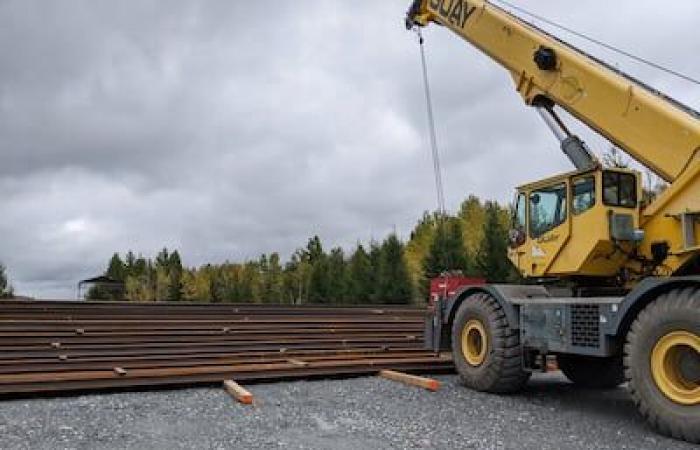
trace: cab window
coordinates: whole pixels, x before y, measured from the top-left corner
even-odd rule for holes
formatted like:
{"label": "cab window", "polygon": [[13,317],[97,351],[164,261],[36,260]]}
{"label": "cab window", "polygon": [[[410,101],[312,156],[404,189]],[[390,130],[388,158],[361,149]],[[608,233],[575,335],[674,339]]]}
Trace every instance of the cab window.
{"label": "cab window", "polygon": [[580,178],[574,180],[572,189],[573,193],[572,206],[572,212],[574,215],[578,215],[590,209],[594,206],[596,201],[595,182],[595,176],[587,176]]}
{"label": "cab window", "polygon": [[609,206],[633,208],[637,206],[637,185],[635,175],[628,173],[624,173],[612,171],[605,171],[603,174],[603,201],[605,205]]}
{"label": "cab window", "polygon": [[567,191],[565,182],[553,186],[533,191],[530,195],[530,235],[533,239],[539,237],[565,222],[567,215]]}

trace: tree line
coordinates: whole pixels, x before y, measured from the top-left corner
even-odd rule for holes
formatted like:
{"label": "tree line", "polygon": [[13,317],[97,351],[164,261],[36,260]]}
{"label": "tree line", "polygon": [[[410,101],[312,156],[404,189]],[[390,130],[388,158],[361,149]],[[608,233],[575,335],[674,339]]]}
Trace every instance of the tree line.
{"label": "tree line", "polygon": [[382,243],[372,242],[367,249],[360,242],[348,258],[340,247],[325,251],[318,235],[310,238],[306,246],[297,250],[286,263],[282,263],[279,253],[263,254],[258,259],[237,263],[207,264],[197,268],[184,268],[178,251],[161,250],[154,259],[137,256],[130,251],[123,257],[117,253],[112,256],[104,275],[119,284],[97,284],[89,290],[86,297],[92,299],[143,301],[165,300],[170,301],[241,302],[284,304],[367,304],[378,303],[409,304],[413,297],[412,283],[404,260],[404,244],[392,233]]}
{"label": "tree line", "polygon": [[184,267],[179,252],[163,249],[152,259],[128,251],[124,256],[115,253],[109,261],[104,275],[118,283],[112,286],[97,284],[87,292],[87,299],[150,301],[250,302],[280,304],[404,304],[425,302],[430,279],[448,271],[459,271],[470,276],[480,276],[494,282],[508,282],[517,280],[517,273],[507,259],[507,240],[509,210],[492,201],[483,202],[471,195],[454,215],[426,212],[413,229],[407,242],[402,242],[394,232],[380,242],[359,243],[348,253],[338,246],[327,251],[318,236],[313,236],[284,263],[278,253],[264,254],[258,258],[246,261],[209,264],[194,268]]}

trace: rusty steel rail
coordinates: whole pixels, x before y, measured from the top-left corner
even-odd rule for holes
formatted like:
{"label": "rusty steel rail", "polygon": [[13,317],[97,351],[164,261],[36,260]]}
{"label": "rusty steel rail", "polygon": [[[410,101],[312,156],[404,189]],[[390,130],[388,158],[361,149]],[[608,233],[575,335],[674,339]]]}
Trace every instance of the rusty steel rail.
{"label": "rusty steel rail", "polygon": [[241,381],[270,380],[308,377],[369,374],[385,369],[419,372],[449,370],[453,366],[450,358],[423,350],[423,311],[417,308],[397,307],[342,307],[206,304],[22,301],[0,301],[0,394],[46,393],[62,391],[170,385],[217,382],[232,378]]}

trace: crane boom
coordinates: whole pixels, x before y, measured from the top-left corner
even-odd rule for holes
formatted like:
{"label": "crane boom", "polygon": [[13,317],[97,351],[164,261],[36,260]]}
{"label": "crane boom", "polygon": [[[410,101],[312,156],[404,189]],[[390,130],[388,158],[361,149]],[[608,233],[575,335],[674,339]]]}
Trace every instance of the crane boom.
{"label": "crane boom", "polygon": [[700,114],[612,67],[485,0],[416,0],[409,12],[407,25],[427,25],[430,21],[445,26],[488,55],[510,72],[518,91],[527,104],[536,106],[545,100],[553,102],[606,138],[669,183],[676,181],[696,159],[700,150]]}

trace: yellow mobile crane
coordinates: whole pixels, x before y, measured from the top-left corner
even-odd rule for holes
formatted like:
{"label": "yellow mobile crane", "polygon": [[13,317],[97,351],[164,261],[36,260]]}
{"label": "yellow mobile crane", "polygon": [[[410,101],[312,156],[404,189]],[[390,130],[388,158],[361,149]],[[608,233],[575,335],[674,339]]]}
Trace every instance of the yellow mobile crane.
{"label": "yellow mobile crane", "polygon": [[[433,314],[428,323],[428,345],[435,349],[451,349],[460,378],[466,386],[482,391],[502,393],[518,390],[533,371],[543,370],[547,355],[556,355],[563,373],[575,383],[591,387],[611,388],[628,380],[630,393],[643,416],[660,432],[700,444],[700,114],[486,0],[414,0],[405,19],[408,29],[438,23],[466,40],[505,68],[510,74],[523,101],[541,114],[577,170],[518,187],[510,240],[509,258],[527,280],[567,281],[570,288],[561,296],[545,284],[464,286],[453,295],[432,305]],[[669,183],[667,189],[647,205],[643,200],[640,174],[632,170],[604,168],[581,140],[570,133],[556,110],[562,108]]]}

